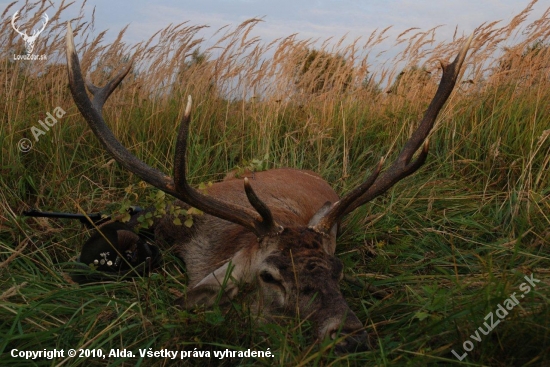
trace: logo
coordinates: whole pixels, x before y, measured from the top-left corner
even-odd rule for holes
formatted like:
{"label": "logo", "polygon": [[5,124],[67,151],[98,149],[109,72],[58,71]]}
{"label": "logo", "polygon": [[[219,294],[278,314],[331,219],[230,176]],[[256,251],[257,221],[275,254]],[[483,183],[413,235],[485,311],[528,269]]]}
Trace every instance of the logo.
{"label": "logo", "polygon": [[22,37],[25,42],[25,46],[27,55],[31,55],[33,51],[35,43],[39,35],[43,32],[45,28],[48,23],[49,19],[48,15],[45,12],[42,16],[43,20],[42,29],[38,30],[33,29],[32,35],[28,36],[27,31],[21,32],[15,24],[15,22],[18,17],[19,10],[13,15],[11,23],[14,30]]}

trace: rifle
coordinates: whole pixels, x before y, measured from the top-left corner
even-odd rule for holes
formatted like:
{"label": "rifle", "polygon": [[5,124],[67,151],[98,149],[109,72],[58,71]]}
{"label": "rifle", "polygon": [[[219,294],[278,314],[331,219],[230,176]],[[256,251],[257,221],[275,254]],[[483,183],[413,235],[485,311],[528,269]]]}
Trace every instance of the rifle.
{"label": "rifle", "polygon": [[[34,217],[56,218],[67,219],[78,219],[81,223],[90,228],[103,224],[112,218],[108,216],[104,216],[102,213],[80,214],[69,213],[49,212],[44,212],[33,209],[29,211],[23,211],[23,216]],[[136,214],[144,210],[138,206],[134,206],[127,209],[130,215]]]}

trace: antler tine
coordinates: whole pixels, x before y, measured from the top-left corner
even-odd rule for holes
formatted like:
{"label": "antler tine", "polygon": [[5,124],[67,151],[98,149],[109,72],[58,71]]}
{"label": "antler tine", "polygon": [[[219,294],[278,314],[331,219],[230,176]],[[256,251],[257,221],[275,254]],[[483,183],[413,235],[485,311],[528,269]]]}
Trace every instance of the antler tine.
{"label": "antler tine", "polygon": [[108,127],[101,114],[103,104],[128,73],[131,67],[131,63],[103,88],[95,87],[88,79],[87,86],[93,97],[93,102],[88,98],[85,87],[78,57],[75,49],[72,28],[68,22],[66,39],[67,45],[67,57],[69,84],[73,98],[79,110],[88,123],[94,133],[111,156],[127,170],[135,174],[146,182],[174,197],[179,199],[211,215],[239,224],[255,233],[259,237],[265,236],[267,228],[255,212],[247,208],[224,202],[202,194],[188,185],[186,178],[186,152],[188,131],[191,111],[191,98],[190,96],[180,128],[176,145],[174,168],[174,179],[151,167],[131,154],[116,138]]}
{"label": "antler tine", "polygon": [[49,20],[49,18],[47,14],[45,12],[42,16],[44,19],[43,26],[42,24],[42,29],[38,31],[39,30],[34,30],[33,32],[33,36],[37,35],[43,32]]}
{"label": "antler tine", "polygon": [[265,233],[276,232],[279,226],[275,222],[271,212],[265,203],[261,201],[254,191],[247,177],[244,177],[244,184],[245,192],[250,203],[260,215],[262,219],[261,226],[263,232]]}
{"label": "antler tine", "polygon": [[86,89],[91,93],[93,97],[92,102],[93,107],[101,114],[102,110],[104,104],[111,94],[127,75],[131,69],[133,64],[133,60],[131,60],[125,68],[121,71],[111,80],[107,83],[104,87],[100,88],[96,86],[92,83],[88,75],[85,81]]}
{"label": "antler tine", "polygon": [[[239,224],[249,229],[259,237],[261,237],[271,230],[271,227],[266,227],[265,223],[266,217],[265,211],[257,208],[267,208],[264,203],[257,198],[257,203],[249,199],[252,205],[260,214],[262,219],[257,218],[257,214],[253,211],[249,209],[216,199],[211,196],[205,195],[194,189],[188,183],[186,177],[186,164],[187,144],[192,102],[191,96],[189,96],[187,106],[182,120],[180,126],[176,144],[174,163],[174,176],[175,188],[178,194],[177,197],[190,205],[219,218],[227,220],[231,222]],[[261,205],[257,206],[258,201]]]}
{"label": "antler tine", "polygon": [[[388,169],[370,183],[372,176],[363,184],[356,189],[345,195],[342,199],[335,203],[315,227],[318,231],[326,232],[342,217],[386,191],[400,180],[416,171],[426,161],[428,150],[428,141],[425,141],[433,127],[438,114],[450,95],[456,83],[462,65],[473,38],[473,33],[464,44],[461,50],[452,63],[446,66],[442,62],[443,74],[437,90],[418,127],[404,146],[397,158]],[[424,142],[424,147],[416,159],[411,163],[413,155]]]}
{"label": "antler tine", "polygon": [[443,74],[439,85],[435,95],[427,109],[423,118],[420,123],[418,128],[413,133],[411,137],[406,143],[401,152],[397,160],[401,163],[408,164],[415,152],[425,140],[433,127],[438,114],[453,90],[461,68],[470,45],[473,38],[473,33],[465,43],[453,62],[448,65],[441,63],[443,70]]}
{"label": "antler tine", "polygon": [[18,15],[19,11],[15,11],[17,12],[12,16],[12,20],[11,23],[13,28],[18,34],[23,35],[28,37],[26,31],[23,32],[19,31],[18,27],[16,27],[15,22],[15,21],[18,17]]}

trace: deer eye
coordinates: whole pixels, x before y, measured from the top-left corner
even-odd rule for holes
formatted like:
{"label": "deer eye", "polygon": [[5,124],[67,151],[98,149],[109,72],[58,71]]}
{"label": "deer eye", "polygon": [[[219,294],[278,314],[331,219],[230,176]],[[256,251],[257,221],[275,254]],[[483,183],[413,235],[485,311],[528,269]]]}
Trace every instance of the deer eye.
{"label": "deer eye", "polygon": [[265,271],[264,271],[260,273],[260,278],[261,278],[263,282],[273,284],[279,283],[269,272]]}

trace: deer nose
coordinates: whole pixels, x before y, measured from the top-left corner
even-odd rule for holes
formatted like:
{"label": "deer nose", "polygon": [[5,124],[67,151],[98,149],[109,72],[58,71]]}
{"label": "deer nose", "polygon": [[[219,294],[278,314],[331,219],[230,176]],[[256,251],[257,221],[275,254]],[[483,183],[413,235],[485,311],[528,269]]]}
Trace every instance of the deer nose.
{"label": "deer nose", "polygon": [[335,349],[337,353],[346,353],[362,351],[368,350],[369,348],[367,341],[367,332],[363,330],[351,329],[335,329],[330,331],[329,335],[332,340],[340,339],[335,345]]}

